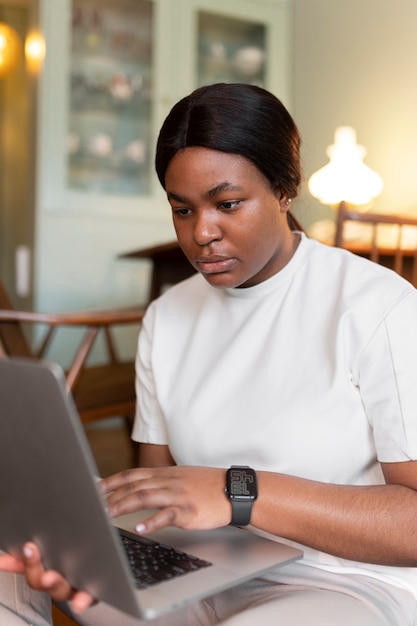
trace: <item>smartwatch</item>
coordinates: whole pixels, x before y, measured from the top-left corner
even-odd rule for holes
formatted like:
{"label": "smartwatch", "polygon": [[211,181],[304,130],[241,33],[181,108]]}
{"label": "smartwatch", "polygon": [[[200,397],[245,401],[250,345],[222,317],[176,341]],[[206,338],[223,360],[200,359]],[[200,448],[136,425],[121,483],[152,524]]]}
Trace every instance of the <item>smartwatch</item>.
{"label": "smartwatch", "polygon": [[253,504],[256,499],[258,494],[257,485],[257,478],[255,470],[247,466],[232,466],[227,470],[226,477],[226,485],[225,492],[229,499],[232,505],[232,516],[231,525],[244,526],[250,524],[251,513]]}

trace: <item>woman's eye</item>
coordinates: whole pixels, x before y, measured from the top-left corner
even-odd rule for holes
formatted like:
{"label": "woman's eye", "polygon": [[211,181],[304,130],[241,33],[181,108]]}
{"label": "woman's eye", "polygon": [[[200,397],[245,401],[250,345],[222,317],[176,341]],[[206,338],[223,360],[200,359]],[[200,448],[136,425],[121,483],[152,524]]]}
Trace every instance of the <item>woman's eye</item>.
{"label": "woman's eye", "polygon": [[222,202],[220,206],[225,209],[228,210],[230,210],[236,208],[240,202],[241,201],[224,201],[226,202]]}
{"label": "woman's eye", "polygon": [[180,208],[178,209],[173,209],[174,214],[180,216],[185,216],[189,214],[190,212],[190,210],[186,208]]}

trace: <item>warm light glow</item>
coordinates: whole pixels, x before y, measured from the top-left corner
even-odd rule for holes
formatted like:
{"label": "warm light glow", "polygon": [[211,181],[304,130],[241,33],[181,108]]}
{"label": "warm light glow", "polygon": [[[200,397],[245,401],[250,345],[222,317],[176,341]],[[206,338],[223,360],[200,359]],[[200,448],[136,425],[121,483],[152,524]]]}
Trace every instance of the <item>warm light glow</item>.
{"label": "warm light glow", "polygon": [[19,36],[15,30],[3,22],[0,22],[0,78],[4,78],[14,71],[19,62],[21,53],[21,42]]}
{"label": "warm light glow", "polygon": [[356,131],[350,127],[338,127],[335,132],[335,143],[328,147],[326,152],[330,160],[328,164],[320,169],[311,176],[308,184],[311,194],[320,200],[323,204],[336,205],[343,201],[356,205],[364,205],[368,204],[381,193],[383,186],[382,178],[370,168],[363,163],[366,152],[365,148],[356,143]]}
{"label": "warm light glow", "polygon": [[27,65],[29,70],[34,72],[38,72],[42,64],[45,54],[45,43],[43,38],[41,34],[37,32],[30,32],[26,39],[25,46],[25,53]]}

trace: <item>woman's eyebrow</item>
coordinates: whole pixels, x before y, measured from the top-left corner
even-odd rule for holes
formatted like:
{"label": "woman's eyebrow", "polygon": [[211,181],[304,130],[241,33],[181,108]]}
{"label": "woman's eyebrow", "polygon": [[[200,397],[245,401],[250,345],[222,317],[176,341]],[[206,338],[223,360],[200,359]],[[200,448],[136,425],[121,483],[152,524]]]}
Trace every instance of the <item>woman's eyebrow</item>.
{"label": "woman's eyebrow", "polygon": [[224,191],[242,191],[243,188],[239,185],[236,185],[227,181],[224,181],[206,192],[205,196],[209,199],[214,197],[220,193]]}
{"label": "woman's eyebrow", "polygon": [[188,201],[186,197],[172,192],[167,191],[167,195],[168,199],[171,199],[180,203],[187,203]]}
{"label": "woman's eyebrow", "polygon": [[[207,199],[210,199],[225,191],[236,191],[240,192],[244,189],[241,185],[236,185],[228,181],[223,181],[214,187],[208,190],[204,195]],[[171,191],[167,191],[167,198],[177,202],[187,204],[189,201],[186,196],[181,195]]]}

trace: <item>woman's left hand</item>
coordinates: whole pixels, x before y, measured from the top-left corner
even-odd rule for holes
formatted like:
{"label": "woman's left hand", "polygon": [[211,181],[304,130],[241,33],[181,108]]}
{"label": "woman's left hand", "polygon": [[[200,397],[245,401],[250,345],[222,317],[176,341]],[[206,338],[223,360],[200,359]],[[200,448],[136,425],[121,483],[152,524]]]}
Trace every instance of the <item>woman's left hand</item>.
{"label": "woman's left hand", "polygon": [[231,505],[225,493],[226,469],[188,466],[174,466],[170,467],[129,469],[102,480],[100,484],[101,492],[107,496],[107,507],[110,516],[114,517],[145,509],[158,509],[158,513],[140,523],[136,528],[137,532],[148,533],[167,526],[174,526],[186,529],[211,529],[229,524],[232,516]]}
{"label": "woman's left hand", "polygon": [[43,565],[40,551],[34,543],[28,542],[23,547],[22,559],[20,559],[10,554],[0,553],[0,571],[25,575],[27,583],[32,589],[48,593],[52,599],[59,601],[71,601],[74,612],[82,612],[94,603],[93,597],[87,592],[73,589],[69,582],[58,572],[53,570],[46,570]]}

